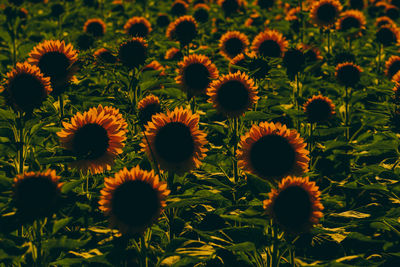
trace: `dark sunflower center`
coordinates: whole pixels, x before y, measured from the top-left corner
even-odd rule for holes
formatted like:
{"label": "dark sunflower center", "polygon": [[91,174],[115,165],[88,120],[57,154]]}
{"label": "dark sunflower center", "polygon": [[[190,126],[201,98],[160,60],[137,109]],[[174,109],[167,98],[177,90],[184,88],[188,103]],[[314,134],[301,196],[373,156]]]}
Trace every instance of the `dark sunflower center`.
{"label": "dark sunflower center", "polygon": [[179,163],[189,159],[193,155],[194,149],[194,142],[191,131],[188,126],[182,123],[178,122],[171,122],[162,127],[158,132],[155,138],[154,145],[156,151],[159,156],[165,161],[175,163]]}
{"label": "dark sunflower center", "polygon": [[136,23],[132,25],[131,26],[129,29],[129,34],[133,36],[144,37],[148,34],[148,29],[144,23]]}
{"label": "dark sunflower center", "polygon": [[349,29],[356,28],[360,28],[361,25],[359,20],[357,18],[353,17],[347,17],[343,19],[341,23],[341,30],[344,31],[351,30]]}
{"label": "dark sunflower center", "polygon": [[393,20],[397,20],[399,17],[399,9],[397,7],[393,7],[386,10],[386,16],[387,16]]}
{"label": "dark sunflower center", "polygon": [[252,59],[248,65],[248,70],[249,68],[250,73],[254,73],[251,75],[256,79],[262,79],[266,77],[268,75],[271,68],[268,61],[262,58],[255,58],[257,59]]}
{"label": "dark sunflower center", "polygon": [[274,4],[274,0],[258,0],[257,2],[258,6],[260,6],[262,8],[266,9],[271,8]]}
{"label": "dark sunflower center", "polygon": [[112,212],[118,220],[132,227],[143,227],[149,224],[156,215],[161,207],[160,201],[156,191],[149,183],[137,180],[135,181],[129,181],[122,184],[115,190],[112,196],[111,207],[112,205]]}
{"label": "dark sunflower center", "polygon": [[99,59],[107,63],[115,63],[116,61],[116,59],[114,55],[109,51],[106,51],[102,52],[102,53],[98,55]]}
{"label": "dark sunflower center", "polygon": [[195,10],[194,15],[193,15],[196,20],[197,21],[202,22],[206,22],[209,18],[209,12],[205,9],[203,8],[199,8]]}
{"label": "dark sunflower center", "polygon": [[234,80],[223,83],[220,87],[217,92],[217,100],[219,104],[224,110],[231,111],[239,111],[244,110],[248,107],[249,103],[249,92],[245,85],[239,81]]}
{"label": "dark sunflower center", "polygon": [[104,31],[103,27],[100,23],[96,22],[91,22],[87,27],[87,33],[91,34],[96,37],[102,36],[104,34],[103,30]]}
{"label": "dark sunflower center", "polygon": [[283,60],[283,62],[287,68],[289,72],[297,72],[301,69],[305,62],[305,58],[304,54],[300,51],[296,49],[291,49],[285,53]]}
{"label": "dark sunflower center", "polygon": [[186,8],[184,4],[179,2],[178,2],[174,4],[171,9],[171,13],[175,15],[180,16],[186,14]]}
{"label": "dark sunflower center", "polygon": [[250,152],[250,161],[252,165],[256,172],[265,177],[280,177],[284,175],[289,173],[293,168],[295,163],[296,153],[292,145],[283,137],[279,135],[274,134],[270,134],[261,138],[256,142],[253,145]]}
{"label": "dark sunflower center", "polygon": [[228,54],[232,57],[233,57],[243,52],[244,46],[243,42],[238,38],[229,38],[225,43],[225,49]]}
{"label": "dark sunflower center", "polygon": [[312,205],[309,194],[303,188],[296,186],[291,186],[279,193],[276,199],[273,207],[273,211],[275,215],[278,222],[285,227],[289,229],[296,230],[300,230],[310,219],[312,211]]}
{"label": "dark sunflower center", "polygon": [[400,69],[400,60],[397,60],[395,61],[389,66],[388,73],[390,77],[394,76]]}
{"label": "dark sunflower center", "polygon": [[227,15],[231,14],[231,13],[235,12],[239,9],[239,5],[237,1],[238,0],[225,0],[222,4],[222,8]]}
{"label": "dark sunflower center", "polygon": [[159,104],[155,103],[154,103],[146,105],[144,108],[143,108],[139,110],[139,118],[142,122],[146,122],[151,121],[153,115],[157,113],[161,112],[161,108]]}
{"label": "dark sunflower center", "polygon": [[350,5],[352,9],[356,9],[361,10],[364,8],[364,0],[350,0]]}
{"label": "dark sunflower center", "polygon": [[337,77],[337,78],[341,84],[348,86],[353,86],[359,82],[360,78],[360,71],[355,66],[351,65],[347,65],[342,67],[338,70]]}
{"label": "dark sunflower center", "polygon": [[66,55],[62,53],[58,52],[47,52],[40,58],[38,66],[43,74],[47,76],[51,77],[51,79],[58,79],[66,77],[68,71],[67,71],[70,65],[70,62]]}
{"label": "dark sunflower center", "polygon": [[97,159],[103,156],[109,146],[109,138],[107,132],[103,127],[99,125],[94,123],[90,123],[85,125],[79,129],[77,131],[74,136],[73,142],[73,146],[74,152],[78,155],[76,156],[82,157],[88,159]]}
{"label": "dark sunflower center", "polygon": [[264,40],[259,47],[259,52],[261,56],[266,57],[280,57],[281,55],[281,48],[279,44],[275,41],[273,40]]}
{"label": "dark sunflower center", "polygon": [[317,12],[316,16],[317,15],[318,20],[329,23],[334,21],[335,18],[337,14],[336,8],[331,4],[329,3],[325,3],[318,8]]}
{"label": "dark sunflower center", "polygon": [[194,63],[189,65],[185,68],[183,76],[184,76],[184,80],[185,84],[189,87],[189,89],[196,91],[202,91],[206,90],[210,82],[210,74],[207,68],[207,67],[202,64],[198,63]]}
{"label": "dark sunflower center", "polygon": [[175,32],[175,36],[177,40],[181,43],[185,45],[191,42],[196,36],[197,32],[196,27],[194,23],[190,21],[183,21],[176,25]]}
{"label": "dark sunflower center", "polygon": [[21,181],[16,188],[15,195],[16,206],[20,214],[25,217],[31,218],[35,218],[50,215],[54,208],[56,204],[57,195],[58,193],[56,184],[49,179],[45,177],[35,177],[31,178],[27,178]]}
{"label": "dark sunflower center", "polygon": [[312,102],[308,104],[306,108],[306,112],[308,117],[311,122],[321,122],[327,120],[330,116],[332,112],[331,107],[328,102],[321,99],[316,99],[312,101]]}
{"label": "dark sunflower center", "polygon": [[379,42],[386,46],[392,45],[393,44],[397,42],[397,40],[396,36],[392,30],[386,27],[384,28],[379,29],[376,36],[378,41]]}
{"label": "dark sunflower center", "polygon": [[144,64],[146,57],[146,49],[142,43],[137,41],[132,41],[124,44],[120,47],[119,53],[119,57],[124,64],[128,67],[130,68],[134,68]]}
{"label": "dark sunflower center", "polygon": [[157,21],[156,21],[158,26],[163,27],[167,26],[170,22],[170,20],[168,16],[166,15],[160,15],[157,17]]}
{"label": "dark sunflower center", "polygon": [[15,104],[21,109],[26,112],[30,111],[34,108],[40,106],[45,96],[45,90],[43,84],[37,79],[33,76],[25,73],[21,73],[14,78],[9,85],[10,95]]}

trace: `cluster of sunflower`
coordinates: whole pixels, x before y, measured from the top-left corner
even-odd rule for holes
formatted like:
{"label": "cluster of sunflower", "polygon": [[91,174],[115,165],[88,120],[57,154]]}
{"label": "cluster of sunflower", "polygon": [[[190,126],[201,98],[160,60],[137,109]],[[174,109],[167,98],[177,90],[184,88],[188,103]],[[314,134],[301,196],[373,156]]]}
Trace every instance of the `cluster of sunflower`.
{"label": "cluster of sunflower", "polygon": [[[120,237],[127,239],[124,249],[135,244],[141,259],[132,261],[147,267],[151,241],[150,231],[164,231],[171,245],[174,237],[193,235],[191,222],[181,222],[180,231],[173,230],[177,220],[174,216],[189,211],[178,208],[180,199],[197,193],[190,180],[201,176],[205,180],[214,175],[223,177],[214,185],[229,184],[230,207],[216,213],[218,204],[208,205],[210,199],[204,199],[204,209],[211,214],[212,222],[226,226],[223,216],[237,215],[244,200],[253,201],[263,208],[252,215],[264,219],[263,233],[273,239],[255,261],[277,266],[283,261],[297,266],[293,246],[299,237],[310,234],[323,216],[323,197],[314,177],[318,176],[319,153],[323,150],[324,137],[313,135],[340,120],[340,141],[350,146],[363,127],[355,131],[358,90],[362,90],[363,67],[373,65],[379,77],[382,71],[394,85],[392,124],[397,126],[400,116],[400,56],[394,55],[393,48],[400,43],[400,31],[396,23],[400,16],[400,1],[349,0],[342,4],[339,0],[293,1],[256,0],[248,2],[241,0],[178,0],[158,5],[157,1],[91,1],[54,3],[11,0],[2,7],[11,41],[7,74],[0,88],[4,101],[3,110],[12,110],[16,118],[14,128],[17,153],[15,163],[12,198],[18,222],[25,226],[36,221],[33,260],[37,265],[44,264],[41,248],[41,230],[48,221],[57,219],[63,206],[65,185],[73,185],[68,177],[77,174],[80,180],[86,180],[86,189],[75,188],[89,204],[93,198],[97,207],[108,219],[110,228],[118,228]],[[58,153],[69,156],[71,162],[55,164],[49,168],[32,163],[28,156],[35,158],[35,148],[42,144],[31,144],[30,131],[25,126],[33,117],[43,119],[49,105],[57,116],[50,124],[57,129],[54,136]],[[38,41],[33,35],[28,38],[35,43],[29,53],[24,54],[17,48],[19,32],[29,27],[29,20],[46,12],[46,7],[52,20],[57,22],[57,30]],[[352,52],[355,43],[367,38],[367,20],[375,20],[373,40],[377,43],[377,56],[371,61],[357,60]],[[90,10],[91,18],[78,23],[83,32],[72,37],[62,28],[77,24],[68,14],[75,7],[81,5]],[[230,261],[221,251],[207,258],[209,264],[240,264],[244,261]],[[329,82],[339,89],[335,91],[322,88],[308,89],[306,79]],[[255,197],[246,191],[255,181],[265,186]],[[75,97],[81,93],[107,101],[94,104]],[[164,257],[158,247],[153,265],[167,258],[176,263],[176,259]],[[336,106],[328,95],[336,96],[340,105],[340,118],[336,117]],[[200,243],[205,234],[199,230],[193,238]],[[93,225],[106,225],[105,220],[92,218]],[[94,183],[89,190],[89,178],[102,182],[100,188]],[[95,83],[107,89],[92,92]],[[81,231],[90,227],[86,217]],[[211,195],[221,191],[209,186]],[[387,85],[390,81],[378,81],[377,85]],[[288,27],[274,29],[281,22]],[[234,225],[240,229],[242,221],[237,220]],[[17,230],[17,235],[24,237],[23,230]],[[284,249],[278,242],[285,240]],[[190,214],[197,215],[194,206]],[[390,56],[383,65],[386,54]]]}

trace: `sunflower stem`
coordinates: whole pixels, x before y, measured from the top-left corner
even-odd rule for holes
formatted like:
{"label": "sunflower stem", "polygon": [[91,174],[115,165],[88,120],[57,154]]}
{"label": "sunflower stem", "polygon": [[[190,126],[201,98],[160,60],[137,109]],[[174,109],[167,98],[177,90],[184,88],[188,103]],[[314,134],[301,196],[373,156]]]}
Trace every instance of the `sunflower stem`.
{"label": "sunflower stem", "polygon": [[36,266],[40,267],[43,266],[42,261],[42,248],[41,231],[41,223],[39,218],[38,220],[37,218],[35,227],[36,233],[36,260],[35,262]]}
{"label": "sunflower stem", "polygon": [[295,259],[295,250],[292,246],[289,250],[290,258],[290,263],[292,267],[295,267],[296,266]]}
{"label": "sunflower stem", "polygon": [[315,126],[317,124],[313,123],[310,123],[309,134],[309,141],[308,146],[309,144],[310,161],[309,165],[312,166],[312,161],[313,157],[311,155],[314,149],[314,135],[313,137]]}
{"label": "sunflower stem", "polygon": [[345,88],[345,125],[346,131],[345,136],[347,141],[349,141],[349,126],[350,120],[349,115],[350,117],[349,110],[349,94],[349,90],[347,86]]}
{"label": "sunflower stem", "polygon": [[278,230],[276,226],[271,222],[272,231],[273,241],[272,250],[273,248],[272,255],[271,266],[269,267],[278,267],[279,265],[279,256],[278,245],[279,241],[278,236]]}
{"label": "sunflower stem", "polygon": [[17,52],[16,49],[16,30],[14,25],[12,25],[11,28],[12,47],[13,51],[12,50],[13,60],[13,66],[15,66],[17,62],[16,53]]}
{"label": "sunflower stem", "polygon": [[64,116],[64,101],[63,96],[61,93],[59,96],[59,102],[60,116],[60,120],[62,120]]}
{"label": "sunflower stem", "polygon": [[238,164],[236,154],[236,152],[238,148],[238,142],[239,138],[238,133],[238,118],[234,118],[233,120],[234,126],[234,149],[233,153],[234,157],[233,162],[234,160],[234,180],[235,184],[237,184],[239,180],[238,169]]}
{"label": "sunflower stem", "polygon": [[22,114],[20,112],[17,120],[18,136],[17,138],[18,142],[18,173],[23,173],[24,169],[24,118]]}
{"label": "sunflower stem", "polygon": [[380,72],[381,64],[381,59],[383,50],[382,48],[382,44],[379,43],[378,46],[378,55],[377,70],[378,75],[381,71]]}
{"label": "sunflower stem", "polygon": [[155,157],[151,147],[149,141],[145,132],[144,126],[143,125],[139,125],[139,127],[145,139],[151,155],[151,159],[154,165],[154,168],[156,172],[159,176],[161,176],[160,169],[159,171],[158,164]]}

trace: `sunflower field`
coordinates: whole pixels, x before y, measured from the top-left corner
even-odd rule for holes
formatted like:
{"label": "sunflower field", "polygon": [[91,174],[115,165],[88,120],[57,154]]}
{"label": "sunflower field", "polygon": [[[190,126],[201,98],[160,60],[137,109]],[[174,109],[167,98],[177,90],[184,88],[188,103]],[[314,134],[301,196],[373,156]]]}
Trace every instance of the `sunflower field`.
{"label": "sunflower field", "polygon": [[369,266],[400,267],[400,0],[45,0],[0,0],[0,267],[17,266],[269,266]]}

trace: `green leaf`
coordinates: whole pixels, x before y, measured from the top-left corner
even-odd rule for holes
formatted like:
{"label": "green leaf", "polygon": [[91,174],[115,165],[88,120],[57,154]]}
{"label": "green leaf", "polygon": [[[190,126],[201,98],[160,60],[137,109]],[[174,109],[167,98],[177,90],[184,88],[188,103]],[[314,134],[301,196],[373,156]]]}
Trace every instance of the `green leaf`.
{"label": "green leaf", "polygon": [[53,225],[53,229],[52,233],[53,235],[58,232],[61,228],[65,227],[72,219],[71,217],[67,217],[69,218],[59,219],[61,220],[56,220]]}

